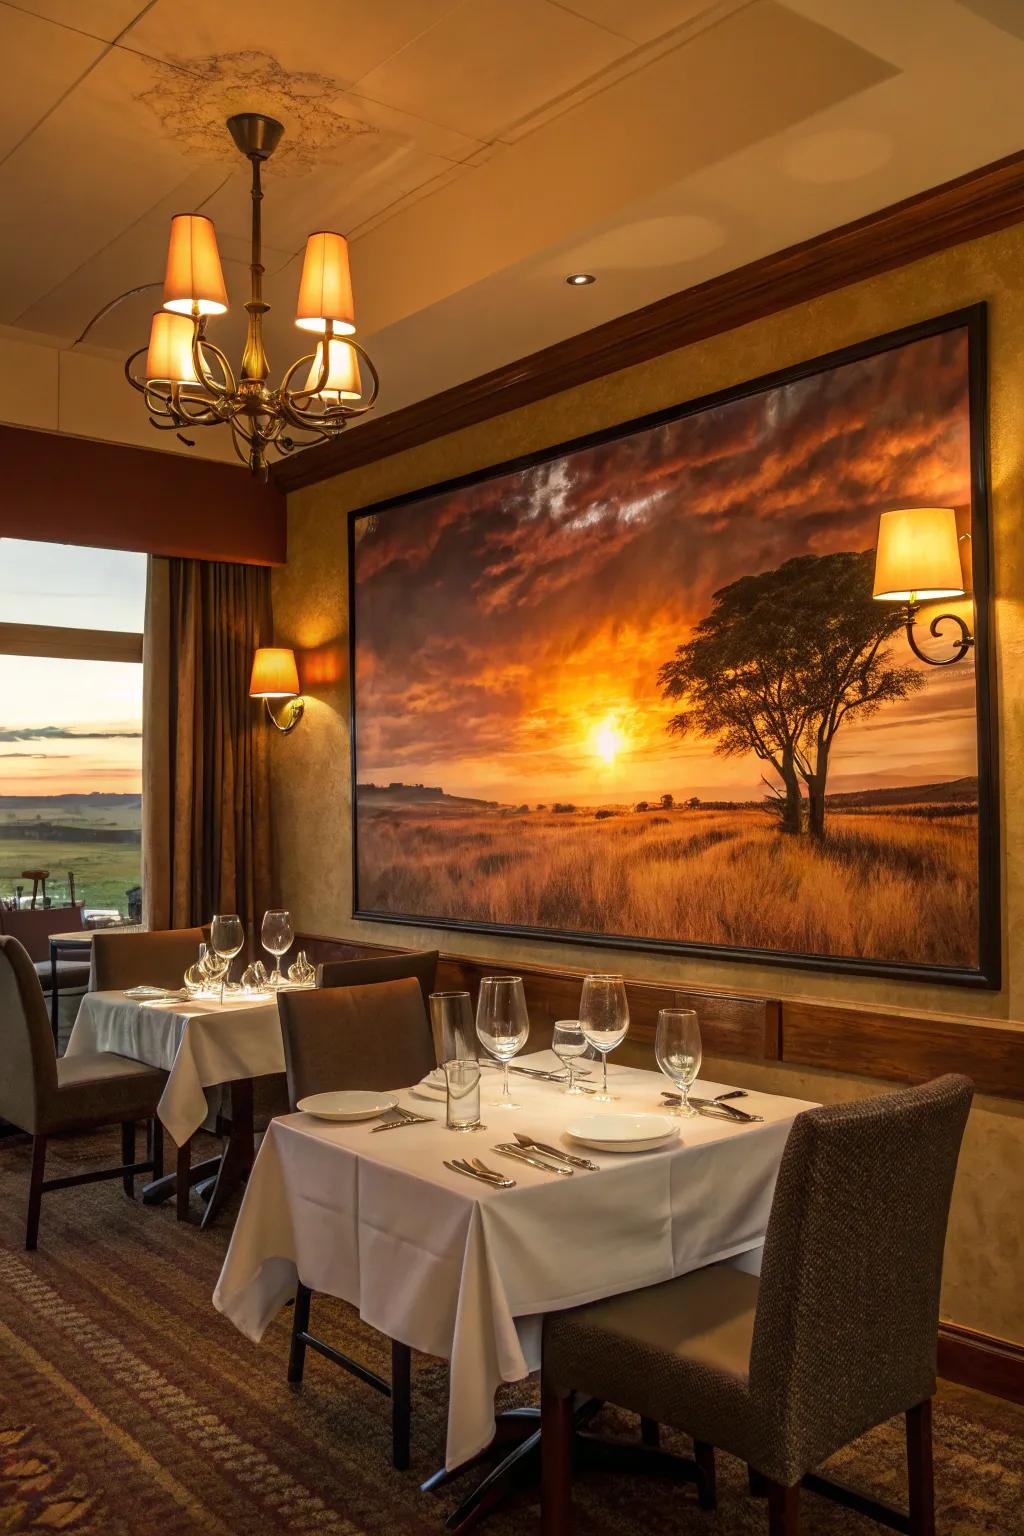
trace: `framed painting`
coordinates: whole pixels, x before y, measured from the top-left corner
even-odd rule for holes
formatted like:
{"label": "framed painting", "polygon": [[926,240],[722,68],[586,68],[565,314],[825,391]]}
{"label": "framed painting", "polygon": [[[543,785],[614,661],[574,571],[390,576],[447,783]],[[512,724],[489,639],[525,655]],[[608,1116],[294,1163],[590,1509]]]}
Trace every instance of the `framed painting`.
{"label": "framed painting", "polygon": [[[373,919],[988,986],[999,980],[998,835],[989,629],[985,311],[980,304],[532,456],[351,513],[349,525],[354,915]],[[883,512],[942,508],[963,576],[937,601],[923,576],[919,609],[875,597],[877,535]]]}

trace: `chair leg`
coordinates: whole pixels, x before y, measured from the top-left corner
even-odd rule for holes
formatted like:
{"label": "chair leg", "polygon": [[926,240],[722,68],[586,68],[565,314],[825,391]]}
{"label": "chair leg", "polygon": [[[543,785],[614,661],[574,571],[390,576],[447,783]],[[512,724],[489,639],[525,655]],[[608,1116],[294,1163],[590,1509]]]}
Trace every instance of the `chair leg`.
{"label": "chair leg", "polygon": [[47,1141],[47,1136],[36,1133],[33,1138],[25,1248],[30,1251],[36,1250],[37,1244],[44,1176]]}
{"label": "chair leg", "polygon": [[644,1446],[651,1448],[658,1448],[660,1443],[660,1427],[657,1421],[646,1417],[641,1417],[641,1439]]}
{"label": "chair leg", "polygon": [[935,1536],[932,1425],[932,1401],[928,1399],[906,1413],[906,1430],[909,1484],[909,1524],[910,1536]]}
{"label": "chair leg", "polygon": [[698,1471],[698,1500],[700,1509],[709,1511],[716,1509],[716,1481],[715,1454],[713,1445],[702,1441],[694,1440],[694,1455]]}
{"label": "chair leg", "polygon": [[767,1497],[768,1489],[767,1479],[752,1466],[748,1464],[748,1488],[751,1496],[761,1498]]}
{"label": "chair leg", "polygon": [[769,1536],[799,1536],[799,1505],[800,1485],[786,1486],[767,1479],[769,1518]]}
{"label": "chair leg", "polygon": [[391,1380],[393,1464],[396,1470],[407,1470],[410,1464],[411,1390],[411,1347],[392,1339],[392,1357]]}
{"label": "chair leg", "polygon": [[[136,1125],[134,1121],[126,1121],[121,1124],[121,1157],[122,1165],[129,1166],[135,1162],[136,1152]],[[134,1199],[135,1193],[134,1175],[125,1174],[122,1180],[124,1191],[129,1199]]]}
{"label": "chair leg", "polygon": [[153,1165],[152,1178],[153,1182],[164,1177],[164,1142],[163,1125],[155,1113],[149,1124],[149,1158]]}
{"label": "chair leg", "polygon": [[176,1219],[183,1222],[188,1219],[190,1192],[191,1150],[191,1138],[177,1148],[176,1163],[176,1185],[175,1189]]}
{"label": "chair leg", "polygon": [[571,1396],[561,1397],[546,1385],[542,1387],[541,1408],[542,1508],[541,1536],[571,1536],[573,1528],[572,1481],[573,1406]]}
{"label": "chair leg", "polygon": [[297,1288],[293,1310],[291,1344],[287,1377],[288,1383],[299,1384],[303,1378],[306,1344],[298,1335],[308,1332],[312,1291],[300,1283]]}

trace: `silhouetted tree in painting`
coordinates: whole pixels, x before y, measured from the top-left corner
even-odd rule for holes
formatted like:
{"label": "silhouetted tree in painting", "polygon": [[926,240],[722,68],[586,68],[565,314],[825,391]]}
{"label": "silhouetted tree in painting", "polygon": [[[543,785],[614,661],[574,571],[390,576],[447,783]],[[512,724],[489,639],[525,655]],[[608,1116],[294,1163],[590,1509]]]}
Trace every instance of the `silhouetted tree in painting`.
{"label": "silhouetted tree in painting", "polygon": [[726,757],[752,751],[779,776],[780,825],[791,834],[803,830],[802,782],[807,788],[807,830],[818,839],[824,834],[827,774],[834,736],[847,718],[870,716],[884,703],[904,697],[924,684],[923,675],[911,667],[894,665],[885,646],[904,625],[900,609],[872,600],[873,551],[797,556],[774,570],[743,577],[714,594],[712,609],[658,675],[663,695],[684,705],[667,725],[671,734],[716,737],[716,752]]}

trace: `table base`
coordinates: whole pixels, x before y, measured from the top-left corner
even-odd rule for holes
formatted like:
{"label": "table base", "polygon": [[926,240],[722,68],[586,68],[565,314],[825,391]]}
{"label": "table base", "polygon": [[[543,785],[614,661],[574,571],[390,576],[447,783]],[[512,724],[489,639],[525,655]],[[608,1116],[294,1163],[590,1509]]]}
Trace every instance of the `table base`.
{"label": "table base", "polygon": [[[540,1409],[527,1407],[497,1415],[495,1439],[481,1455],[453,1470],[441,1469],[420,1485],[423,1492],[433,1492],[487,1459],[496,1448],[512,1443],[513,1447],[486,1475],[444,1523],[451,1536],[464,1536],[505,1500],[516,1487],[540,1485]],[[687,1457],[680,1457],[659,1448],[657,1424],[643,1419],[640,1444],[608,1439],[584,1431],[586,1426],[605,1405],[590,1398],[575,1409],[573,1451],[576,1471],[590,1467],[632,1475],[658,1476],[677,1482],[696,1483],[702,1509],[714,1506],[714,1468]]]}
{"label": "table base", "polygon": [[207,1183],[213,1185],[209,1192],[200,1190],[207,1204],[200,1223],[204,1229],[213,1223],[231,1196],[241,1187],[252,1168],[255,1152],[252,1079],[242,1079],[230,1083],[232,1113],[231,1126],[223,1153],[194,1165],[189,1160],[189,1143],[179,1149],[176,1172],[150,1183],[143,1189],[143,1202],[149,1205],[159,1204],[175,1196],[178,1220],[187,1220],[190,1187]]}

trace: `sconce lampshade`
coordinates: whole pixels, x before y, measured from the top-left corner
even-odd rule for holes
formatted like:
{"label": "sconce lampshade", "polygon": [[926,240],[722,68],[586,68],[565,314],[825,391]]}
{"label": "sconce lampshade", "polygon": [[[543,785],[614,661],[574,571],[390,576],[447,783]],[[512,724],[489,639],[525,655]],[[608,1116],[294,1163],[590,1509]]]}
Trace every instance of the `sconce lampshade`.
{"label": "sconce lampshade", "polygon": [[256,649],[252,670],[249,693],[252,698],[295,698],[299,693],[299,682],[294,650],[286,648],[269,647]]}
{"label": "sconce lampshade", "polygon": [[192,345],[194,328],[192,319],[186,315],[161,310],[153,314],[144,374],[148,381],[187,384],[199,384],[194,367]]}
{"label": "sconce lampshade", "polygon": [[309,235],[306,245],[296,313],[296,325],[305,330],[324,332],[329,321],[337,334],[353,334],[356,329],[347,240],[339,233],[319,232]]}
{"label": "sconce lampshade", "polygon": [[170,312],[192,315],[194,305],[202,315],[224,314],[227,309],[227,296],[214,226],[211,220],[201,215],[181,214],[172,217],[164,286],[163,307]]}
{"label": "sconce lampshade", "polygon": [[965,591],[961,566],[955,511],[950,508],[912,508],[885,512],[880,516],[877,542],[873,597],[878,600],[909,602],[963,596]]}
{"label": "sconce lampshade", "polygon": [[[358,357],[353,347],[343,340],[331,337],[328,344],[328,375],[325,385],[315,398],[323,399],[329,406],[345,400],[359,400],[362,394]],[[317,345],[315,357],[305,384],[307,390],[314,389],[320,376],[324,343],[320,341]]]}

